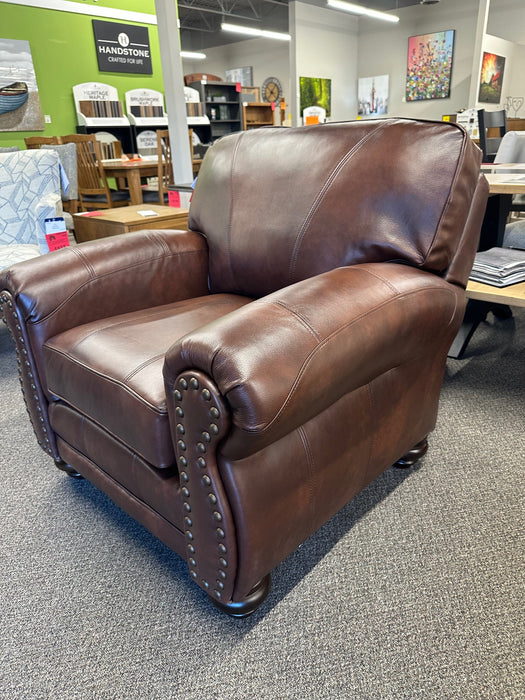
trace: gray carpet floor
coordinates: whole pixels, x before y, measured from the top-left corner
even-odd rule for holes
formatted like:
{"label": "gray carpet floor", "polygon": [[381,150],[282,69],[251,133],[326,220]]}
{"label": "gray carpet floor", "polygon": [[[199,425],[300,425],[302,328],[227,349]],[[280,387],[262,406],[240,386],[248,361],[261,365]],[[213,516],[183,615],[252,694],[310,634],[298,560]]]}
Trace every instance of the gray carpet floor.
{"label": "gray carpet floor", "polygon": [[216,611],[190,579],[182,561],[87,482],[73,480],[57,470],[36,444],[19,391],[14,352],[4,324],[0,324],[0,511],[1,515],[0,572],[0,697],[38,699],[286,699],[425,699],[494,700],[525,698],[524,650],[523,469],[525,462],[525,310],[516,310],[513,320],[496,321],[492,316],[478,329],[464,359],[448,361],[438,425],[425,458],[411,471],[388,470],[274,571],[272,592],[263,607],[249,618],[237,622]]}

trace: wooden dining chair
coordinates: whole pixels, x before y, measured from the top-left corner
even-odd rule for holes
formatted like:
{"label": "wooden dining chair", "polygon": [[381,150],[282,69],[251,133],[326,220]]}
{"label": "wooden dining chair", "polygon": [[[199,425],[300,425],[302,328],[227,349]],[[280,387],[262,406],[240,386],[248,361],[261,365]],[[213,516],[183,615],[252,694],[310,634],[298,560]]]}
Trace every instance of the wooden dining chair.
{"label": "wooden dining chair", "polygon": [[[483,162],[493,162],[503,137],[507,130],[506,114],[505,110],[488,111],[481,108],[478,112],[479,144],[483,154]],[[488,135],[490,129],[494,130],[498,130],[498,136]]]}
{"label": "wooden dining chair", "polygon": [[33,137],[26,137],[24,138],[26,149],[37,149],[44,145],[56,145],[61,143],[60,138],[56,136],[44,137],[46,136],[37,136]]}
{"label": "wooden dining chair", "polygon": [[100,146],[94,134],[72,134],[61,137],[62,143],[75,143],[77,152],[78,192],[80,207],[80,211],[114,208],[129,205],[130,201],[129,192],[125,190],[116,190],[109,187],[102,162]]}
{"label": "wooden dining chair", "polygon": [[169,134],[169,130],[165,130],[157,130],[157,157],[158,161],[157,172],[157,179],[158,181],[156,189],[144,188],[143,193],[143,202],[163,205],[168,203],[168,187],[174,184],[172,157]]}

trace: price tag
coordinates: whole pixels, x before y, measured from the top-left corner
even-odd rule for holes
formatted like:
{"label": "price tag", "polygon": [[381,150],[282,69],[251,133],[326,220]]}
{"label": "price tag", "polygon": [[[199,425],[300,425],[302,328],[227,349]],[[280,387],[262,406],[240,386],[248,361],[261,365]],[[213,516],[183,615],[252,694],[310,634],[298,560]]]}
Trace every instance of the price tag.
{"label": "price tag", "polygon": [[177,191],[173,191],[169,190],[168,193],[168,205],[171,207],[181,208],[181,204],[180,193]]}

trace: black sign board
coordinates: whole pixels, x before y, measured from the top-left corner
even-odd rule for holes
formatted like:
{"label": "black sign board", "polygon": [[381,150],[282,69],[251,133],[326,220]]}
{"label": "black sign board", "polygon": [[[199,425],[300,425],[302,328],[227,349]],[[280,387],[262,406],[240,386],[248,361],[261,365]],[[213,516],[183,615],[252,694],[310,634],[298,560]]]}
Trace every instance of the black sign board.
{"label": "black sign board", "polygon": [[92,20],[97,53],[99,71],[152,74],[151,54],[147,27],[123,24],[98,20]]}

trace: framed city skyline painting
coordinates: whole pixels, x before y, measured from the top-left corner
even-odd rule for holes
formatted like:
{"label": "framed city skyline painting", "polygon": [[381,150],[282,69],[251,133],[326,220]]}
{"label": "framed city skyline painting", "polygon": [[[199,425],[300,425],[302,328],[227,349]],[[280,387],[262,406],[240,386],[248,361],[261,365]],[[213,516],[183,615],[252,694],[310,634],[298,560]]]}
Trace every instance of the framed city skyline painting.
{"label": "framed city skyline painting", "polygon": [[448,98],[450,94],[455,30],[438,32],[410,37],[408,41],[408,51],[406,85],[406,100],[411,101]]}

